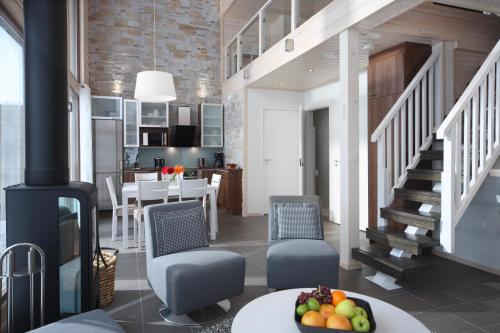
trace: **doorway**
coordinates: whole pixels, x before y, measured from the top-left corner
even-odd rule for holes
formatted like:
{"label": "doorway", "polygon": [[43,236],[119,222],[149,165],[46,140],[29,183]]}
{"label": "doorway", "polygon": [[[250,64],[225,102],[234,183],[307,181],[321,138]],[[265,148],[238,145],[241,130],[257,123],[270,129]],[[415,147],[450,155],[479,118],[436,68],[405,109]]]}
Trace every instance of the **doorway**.
{"label": "doorway", "polygon": [[330,219],[330,143],[329,122],[330,124],[329,108],[323,108],[307,112],[305,119],[306,126],[305,143],[306,165],[305,176],[306,180],[305,189],[307,194],[320,196],[321,212],[325,219]]}
{"label": "doorway", "polygon": [[301,184],[302,180],[301,150],[302,144],[302,128],[301,113],[300,109],[263,109],[263,187],[264,213],[267,214],[269,210],[269,197],[273,195],[298,195],[302,194]]}

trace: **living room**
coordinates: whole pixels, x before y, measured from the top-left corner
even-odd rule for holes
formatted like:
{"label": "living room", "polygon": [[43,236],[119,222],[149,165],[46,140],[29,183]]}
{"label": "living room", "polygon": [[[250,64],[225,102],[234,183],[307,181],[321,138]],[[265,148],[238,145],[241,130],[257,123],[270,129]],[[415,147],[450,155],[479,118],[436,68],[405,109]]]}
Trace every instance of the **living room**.
{"label": "living room", "polygon": [[7,332],[89,332],[401,332],[500,332],[500,266],[494,256],[498,247],[498,171],[500,167],[500,4],[495,1],[311,0],[0,0],[0,241],[3,295],[0,327]]}

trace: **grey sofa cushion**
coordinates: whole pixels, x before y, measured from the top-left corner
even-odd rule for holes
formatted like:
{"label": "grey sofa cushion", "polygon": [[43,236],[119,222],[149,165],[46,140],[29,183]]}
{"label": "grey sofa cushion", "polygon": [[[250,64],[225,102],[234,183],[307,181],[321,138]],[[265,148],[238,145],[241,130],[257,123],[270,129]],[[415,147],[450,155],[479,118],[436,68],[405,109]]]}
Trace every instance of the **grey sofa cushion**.
{"label": "grey sofa cushion", "polygon": [[207,232],[205,224],[204,209],[200,206],[180,210],[168,211],[155,211],[152,213],[153,221],[153,227],[156,238],[155,247],[155,257],[202,247],[207,247],[208,243]]}
{"label": "grey sofa cushion", "polygon": [[323,237],[321,230],[321,219],[318,205],[310,203],[275,203],[274,206],[275,221],[277,221],[273,239],[322,239]]}
{"label": "grey sofa cushion", "polygon": [[267,282],[269,288],[282,289],[312,287],[316,287],[321,284],[336,288],[338,287],[339,261],[339,257],[337,252],[325,242],[321,240],[298,239],[290,240],[274,240],[269,243],[267,255]]}
{"label": "grey sofa cushion", "polygon": [[154,258],[151,266],[152,273],[148,274],[152,288],[160,299],[175,315],[184,314],[216,303],[222,300],[239,295],[243,293],[245,272],[245,259],[241,255],[228,251],[211,248],[201,248]]}
{"label": "grey sofa cushion", "polygon": [[102,310],[95,310],[92,311],[73,316],[68,318],[28,332],[37,333],[86,333],[90,332],[95,333],[126,333],[117,323],[113,321],[111,317]]}

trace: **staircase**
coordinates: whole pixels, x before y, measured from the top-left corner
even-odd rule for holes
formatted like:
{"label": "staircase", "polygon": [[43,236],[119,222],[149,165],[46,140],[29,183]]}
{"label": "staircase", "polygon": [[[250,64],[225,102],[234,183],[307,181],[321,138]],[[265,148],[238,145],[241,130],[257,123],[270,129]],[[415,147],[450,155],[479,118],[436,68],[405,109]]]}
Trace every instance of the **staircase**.
{"label": "staircase", "polygon": [[368,247],[352,249],[352,258],[376,269],[377,273],[368,279],[389,290],[399,288],[396,282],[415,271],[425,268],[425,260],[421,260],[421,256],[429,255],[433,247],[439,247],[442,252],[454,253],[454,229],[500,154],[500,45],[499,41],[460,98],[443,120],[442,104],[442,76],[443,61],[441,45],[436,45],[431,55],[371,136],[371,141],[377,143],[377,202],[380,212],[376,227],[367,227],[366,236],[372,242]]}

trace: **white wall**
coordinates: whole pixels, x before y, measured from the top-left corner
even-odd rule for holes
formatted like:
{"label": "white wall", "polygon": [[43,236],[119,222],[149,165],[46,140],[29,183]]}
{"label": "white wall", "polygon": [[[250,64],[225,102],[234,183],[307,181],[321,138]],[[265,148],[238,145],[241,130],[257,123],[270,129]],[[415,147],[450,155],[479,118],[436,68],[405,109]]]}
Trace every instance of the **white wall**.
{"label": "white wall", "polygon": [[[340,159],[340,129],[338,128],[340,118],[340,85],[338,81],[330,83],[304,92],[304,98],[303,107],[305,111],[310,111],[326,107],[330,107],[330,214],[330,218],[339,222],[339,211],[340,205],[339,194],[341,190],[339,186],[339,168],[335,166],[335,161]],[[367,93],[367,71],[360,72],[359,83],[359,90],[360,96],[359,101],[360,113],[359,144],[360,162],[360,230],[365,230],[368,225],[368,124]]]}
{"label": "white wall", "polygon": [[264,210],[263,203],[263,176],[262,171],[263,159],[262,161],[263,130],[262,126],[263,122],[262,113],[264,108],[291,108],[299,109],[303,102],[303,92],[261,89],[248,89],[247,96],[247,130],[246,141],[247,147],[246,176],[246,202],[244,202],[247,215],[262,214]]}

